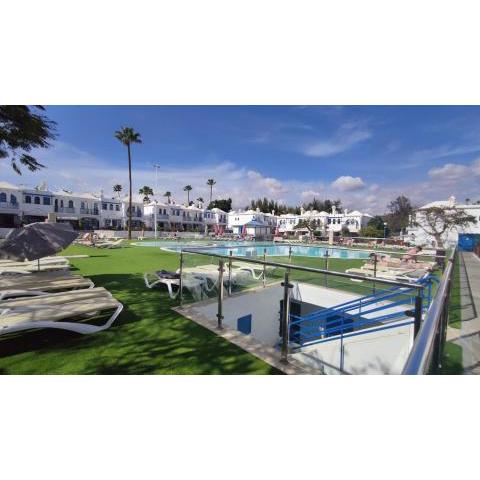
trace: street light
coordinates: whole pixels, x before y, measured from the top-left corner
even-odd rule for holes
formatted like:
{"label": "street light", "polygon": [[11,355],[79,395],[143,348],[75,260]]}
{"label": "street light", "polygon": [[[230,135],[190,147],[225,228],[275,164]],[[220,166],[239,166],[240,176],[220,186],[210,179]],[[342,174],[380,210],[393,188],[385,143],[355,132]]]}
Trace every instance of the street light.
{"label": "street light", "polygon": [[387,222],[384,222],[384,239],[386,238],[387,234],[387,226],[388,226]]}

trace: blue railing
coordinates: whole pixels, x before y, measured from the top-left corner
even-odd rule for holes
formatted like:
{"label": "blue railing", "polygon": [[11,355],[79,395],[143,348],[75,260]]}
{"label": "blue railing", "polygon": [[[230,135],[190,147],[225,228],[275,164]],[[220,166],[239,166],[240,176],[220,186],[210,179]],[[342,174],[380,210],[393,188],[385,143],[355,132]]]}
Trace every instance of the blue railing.
{"label": "blue railing", "polygon": [[[391,325],[385,325],[413,315],[406,309],[399,309],[398,307],[407,306],[415,308],[415,299],[418,289],[412,286],[411,288],[397,287],[349,301],[330,308],[321,309],[306,315],[301,316],[290,314],[290,340],[295,348],[334,340],[339,336],[345,337],[368,333],[379,330],[369,328],[378,324],[380,329],[395,328],[414,323],[413,319]],[[434,276],[427,276],[415,283],[425,286],[420,294],[422,301],[422,312],[426,311],[430,304],[432,296],[432,284],[439,281]],[[386,313],[378,315],[381,311]],[[375,315],[372,319],[370,315]]]}

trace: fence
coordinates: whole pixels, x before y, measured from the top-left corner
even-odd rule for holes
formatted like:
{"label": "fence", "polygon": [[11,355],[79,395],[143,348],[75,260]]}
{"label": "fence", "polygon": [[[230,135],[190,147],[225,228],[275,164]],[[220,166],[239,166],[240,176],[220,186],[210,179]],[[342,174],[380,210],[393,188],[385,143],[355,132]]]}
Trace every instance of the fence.
{"label": "fence", "polygon": [[[422,315],[429,306],[435,287],[434,277],[428,275],[414,282],[401,281],[378,276],[376,271],[369,276],[346,272],[346,265],[341,266],[341,258],[332,254],[334,249],[328,249],[316,258],[305,258],[300,246],[284,245],[286,249],[269,251],[270,245],[243,246],[218,248],[184,248],[180,255],[180,300],[182,304],[210,299],[214,301],[200,303],[198,307],[205,315],[216,318],[218,328],[222,329],[225,324],[247,334],[251,334],[261,342],[280,349],[283,362],[287,362],[290,356],[304,353],[313,347],[317,348],[322,344],[330,343],[334,352],[327,363],[340,372],[351,371],[355,355],[346,356],[346,349],[352,351],[352,337],[402,328],[403,341],[409,348],[402,351],[406,361],[411,344],[409,334],[416,335],[420,329]],[[371,352],[374,358],[386,352],[381,349]],[[262,319],[262,324],[252,321],[252,316]],[[314,363],[318,366],[326,362],[317,359]],[[368,255],[358,259],[361,263],[368,259]],[[318,297],[322,298],[323,306],[318,305]],[[283,262],[278,261],[282,252]],[[349,364],[344,364],[347,356]]]}
{"label": "fence", "polygon": [[417,336],[411,352],[404,368],[403,374],[421,374],[436,373],[441,367],[441,362],[446,336],[449,314],[449,308],[451,288],[458,252],[457,247],[455,247],[450,257],[446,268],[441,279],[435,298],[430,306],[425,319]]}

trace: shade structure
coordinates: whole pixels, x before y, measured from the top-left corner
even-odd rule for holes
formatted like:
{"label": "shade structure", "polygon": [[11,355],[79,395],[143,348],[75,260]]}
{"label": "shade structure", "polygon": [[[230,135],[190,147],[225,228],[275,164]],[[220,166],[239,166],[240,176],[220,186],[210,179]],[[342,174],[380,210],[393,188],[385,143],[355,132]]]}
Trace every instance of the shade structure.
{"label": "shade structure", "polygon": [[72,243],[78,235],[69,224],[63,223],[32,223],[20,229],[11,232],[0,247],[0,259],[9,259],[18,261],[35,260],[58,253]]}

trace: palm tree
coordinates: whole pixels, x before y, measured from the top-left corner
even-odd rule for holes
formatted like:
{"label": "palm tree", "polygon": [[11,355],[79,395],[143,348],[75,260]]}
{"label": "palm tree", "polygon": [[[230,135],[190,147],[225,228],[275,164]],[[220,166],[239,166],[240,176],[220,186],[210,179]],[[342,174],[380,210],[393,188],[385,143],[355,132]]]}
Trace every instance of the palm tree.
{"label": "palm tree", "polygon": [[466,198],[465,201],[466,204],[469,204],[471,200],[469,199],[471,198]]}
{"label": "palm tree", "polygon": [[150,200],[150,198],[149,197],[154,195],[153,189],[151,187],[147,186],[143,186],[143,187],[139,189],[139,194],[144,195],[144,202],[149,202]]}
{"label": "palm tree", "polygon": [[210,204],[212,201],[212,195],[213,187],[216,183],[216,182],[213,178],[207,180],[207,186],[211,187],[210,188]]}
{"label": "palm tree", "polygon": [[121,130],[115,132],[115,137],[123,144],[127,146],[128,156],[129,183],[129,197],[128,220],[128,239],[131,240],[132,211],[132,188],[131,165],[131,143],[142,143],[139,133],[135,132],[132,127],[122,127]]}
{"label": "palm tree", "polygon": [[167,198],[168,200],[169,205],[170,203],[170,201],[172,194],[170,191],[166,191],[163,196]]}
{"label": "palm tree", "polygon": [[192,186],[190,185],[188,185],[184,187],[183,190],[187,192],[187,205],[190,205],[189,196],[190,191],[192,190]]}
{"label": "palm tree", "polygon": [[202,197],[198,197],[197,200],[197,202],[204,203],[204,199]]}
{"label": "palm tree", "polygon": [[122,186],[120,184],[116,184],[113,186],[113,190],[116,194],[117,193],[118,198],[120,198],[120,194],[122,190]]}

